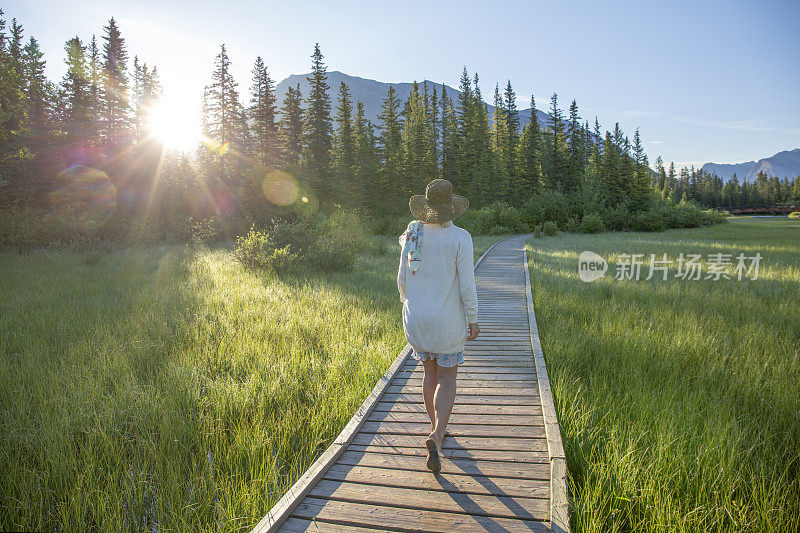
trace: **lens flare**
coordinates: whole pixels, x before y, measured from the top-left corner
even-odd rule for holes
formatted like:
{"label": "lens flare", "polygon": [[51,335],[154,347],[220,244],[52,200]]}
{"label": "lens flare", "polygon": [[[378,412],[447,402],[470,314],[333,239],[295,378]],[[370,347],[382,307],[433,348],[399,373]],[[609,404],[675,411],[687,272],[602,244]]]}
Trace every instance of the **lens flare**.
{"label": "lens flare", "polygon": [[48,197],[52,206],[66,215],[73,217],[78,225],[88,229],[102,225],[115,210],[117,203],[117,192],[115,186],[104,172],[98,169],[77,164],[69,167],[58,174],[55,185]]}
{"label": "lens flare", "polygon": [[229,150],[230,145],[227,141],[221,143],[213,139],[207,137],[203,137],[202,144],[211,152],[216,153],[221,156],[226,154]]}
{"label": "lens flare", "polygon": [[286,206],[295,202],[297,198],[299,190],[297,183],[293,176],[286,171],[275,170],[268,173],[262,182],[262,187],[265,197],[274,204],[282,206]]}
{"label": "lens flare", "polygon": [[188,151],[196,147],[200,140],[200,127],[197,121],[197,112],[183,100],[178,99],[163,100],[150,109],[148,115],[148,127],[153,136],[162,141],[167,148],[182,151]]}

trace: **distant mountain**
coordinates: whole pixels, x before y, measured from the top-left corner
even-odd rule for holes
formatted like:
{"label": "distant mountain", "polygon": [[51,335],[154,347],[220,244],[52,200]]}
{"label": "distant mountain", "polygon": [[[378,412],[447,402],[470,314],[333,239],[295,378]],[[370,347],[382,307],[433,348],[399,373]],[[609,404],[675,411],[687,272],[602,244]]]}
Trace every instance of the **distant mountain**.
{"label": "distant mountain", "polygon": [[[378,117],[383,99],[385,98],[390,85],[394,88],[401,103],[406,101],[412,91],[412,83],[407,82],[393,83],[387,83],[348,75],[338,71],[330,71],[327,73],[332,103],[335,109],[340,84],[343,80],[348,86],[354,103],[360,100],[364,105],[366,117],[371,120],[374,124],[379,125]],[[303,99],[309,94],[309,85],[306,77],[311,74],[302,74],[298,75],[292,75],[279,82],[276,87],[277,103],[281,106],[289,86],[295,87],[299,83]],[[531,108],[519,110],[521,124],[530,121]],[[537,115],[541,125],[551,122],[550,115],[537,109]],[[460,92],[452,87],[446,86],[447,95],[455,102]],[[426,80],[431,93],[435,85],[440,93],[442,84]],[[488,105],[490,116],[494,113],[494,106]]]}
{"label": "distant mountain", "polygon": [[735,173],[740,182],[753,182],[759,173],[763,171],[769,176],[793,178],[800,175],[800,148],[792,150],[782,151],[768,158],[736,164],[725,164],[707,163],[703,165],[702,170],[715,174],[725,181],[730,180]]}

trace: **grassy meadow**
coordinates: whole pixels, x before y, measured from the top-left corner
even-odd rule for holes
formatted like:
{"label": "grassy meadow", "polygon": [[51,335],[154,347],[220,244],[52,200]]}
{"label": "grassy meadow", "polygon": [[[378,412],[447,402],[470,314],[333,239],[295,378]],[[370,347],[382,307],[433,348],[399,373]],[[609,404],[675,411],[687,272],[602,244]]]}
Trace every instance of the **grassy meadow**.
{"label": "grassy meadow", "polygon": [[[650,233],[561,234],[528,242],[529,262],[538,325],[554,391],[567,456],[575,531],[800,531],[800,267],[800,222],[795,220],[742,218],[709,227]],[[658,275],[646,282],[646,266],[639,281],[612,279],[621,253],[664,254],[674,261],[680,253],[707,253],[762,254],[758,280],[675,280],[675,262],[666,282]],[[585,284],[578,276],[578,255],[585,250],[595,251],[609,261],[609,272],[601,279]]]}
{"label": "grassy meadow", "polygon": [[[28,254],[0,253],[0,530],[154,530],[233,531],[250,529],[333,440],[404,345],[395,276],[399,251],[396,237],[374,237],[351,271],[328,274],[301,273],[279,276],[245,270],[227,248],[189,252],[181,246],[120,250],[101,256],[41,250]],[[498,237],[475,237],[476,257]]]}

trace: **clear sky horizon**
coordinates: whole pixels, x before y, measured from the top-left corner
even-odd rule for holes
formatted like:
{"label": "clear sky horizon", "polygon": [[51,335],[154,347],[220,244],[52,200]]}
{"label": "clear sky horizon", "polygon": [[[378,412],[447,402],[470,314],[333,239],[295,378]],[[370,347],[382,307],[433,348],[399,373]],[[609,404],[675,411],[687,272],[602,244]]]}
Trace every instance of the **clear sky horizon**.
{"label": "clear sky horizon", "polygon": [[208,82],[220,44],[225,42],[244,101],[250,84],[250,70],[257,55],[262,56],[276,82],[289,75],[309,72],[312,46],[319,41],[329,69],[388,83],[428,79],[457,87],[462,68],[479,73],[484,99],[491,100],[495,84],[511,79],[521,108],[529,107],[531,93],[535,95],[538,108],[546,110],[555,91],[564,110],[576,98],[582,116],[593,124],[596,115],[605,131],[618,122],[630,137],[639,126],[652,165],[658,156],[680,167],[708,162],[733,163],[768,157],[780,151],[800,147],[800,31],[800,2],[785,1],[559,2],[408,2],[387,4],[376,2],[212,2],[205,0],[187,2],[146,0],[18,1],[0,3],[8,22],[15,17],[25,28],[25,41],[32,34],[44,49],[49,79],[59,82],[64,73],[64,41],[76,35],[87,42],[94,33],[100,39],[109,18],[116,18],[130,54],[160,70],[166,103],[199,111],[203,86]]}

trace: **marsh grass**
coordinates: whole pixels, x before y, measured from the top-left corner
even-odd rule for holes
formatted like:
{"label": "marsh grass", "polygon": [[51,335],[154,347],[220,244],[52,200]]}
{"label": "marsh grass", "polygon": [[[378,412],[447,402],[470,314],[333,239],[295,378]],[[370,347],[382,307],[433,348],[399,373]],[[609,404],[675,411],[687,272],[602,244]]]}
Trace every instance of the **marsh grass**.
{"label": "marsh grass", "polygon": [[[649,233],[603,233],[595,236],[568,234],[528,241],[534,303],[542,342],[554,391],[567,456],[574,531],[797,531],[800,527],[800,289],[800,225],[797,221],[743,218],[710,227]],[[682,253],[740,253],[763,255],[758,280],[686,281],[674,278],[674,267],[668,280],[612,280],[619,253],[667,254],[672,260]],[[606,277],[587,284],[578,278],[578,254],[589,249],[610,260]]]}
{"label": "marsh grass", "polygon": [[[89,261],[83,255],[66,252],[0,253],[0,530],[157,530],[238,531],[253,527],[338,434],[404,345],[395,279],[399,252],[397,237],[374,237],[350,272],[277,275],[244,269],[228,249],[165,247],[113,251]],[[475,237],[476,257],[498,238]]]}

